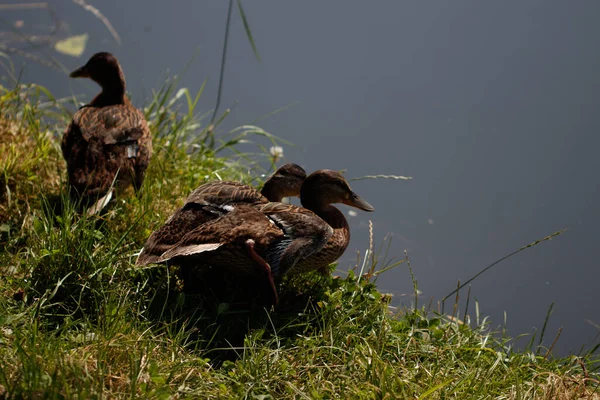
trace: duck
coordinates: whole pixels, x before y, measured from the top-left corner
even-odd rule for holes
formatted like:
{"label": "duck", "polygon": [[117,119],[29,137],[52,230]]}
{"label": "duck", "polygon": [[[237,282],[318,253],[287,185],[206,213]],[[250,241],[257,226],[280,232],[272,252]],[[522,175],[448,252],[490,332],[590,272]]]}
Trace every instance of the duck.
{"label": "duck", "polygon": [[352,191],[348,183],[340,173],[332,170],[317,170],[303,181],[300,192],[302,207],[283,203],[271,202],[254,205],[244,204],[228,214],[201,225],[184,235],[182,239],[159,257],[156,261],[178,264],[187,268],[206,266],[227,268],[235,274],[246,274],[258,271],[266,275],[272,294],[272,304],[276,306],[278,297],[277,286],[287,273],[299,273],[321,268],[338,259],[348,246],[350,235],[348,224],[342,213],[331,204],[342,203],[366,211],[375,211],[372,206]]}
{"label": "duck", "polygon": [[126,85],[123,71],[116,57],[107,52],[100,52],[93,55],[86,64],[70,73],[70,78],[89,78],[101,86],[101,92],[93,98],[91,102],[81,107],[73,116],[62,137],[61,148],[67,167],[70,197],[80,200],[82,206],[89,206],[87,214],[95,214],[102,210],[113,197],[113,187],[119,192],[132,185],[137,195],[140,191],[152,154],[152,140],[151,133],[143,113],[132,105],[126,94]]}
{"label": "duck", "polygon": [[265,204],[271,202],[281,202],[284,197],[299,197],[302,184],[306,178],[306,171],[298,165],[293,163],[287,163],[278,168],[265,182],[260,191],[251,186],[233,181],[214,181],[201,185],[188,196],[183,206],[174,212],[164,225],[152,233],[147,240],[136,261],[136,265],[145,266],[157,262],[162,254],[181,240],[183,236],[198,226],[222,216],[234,210],[237,205],[245,204],[250,205]]}

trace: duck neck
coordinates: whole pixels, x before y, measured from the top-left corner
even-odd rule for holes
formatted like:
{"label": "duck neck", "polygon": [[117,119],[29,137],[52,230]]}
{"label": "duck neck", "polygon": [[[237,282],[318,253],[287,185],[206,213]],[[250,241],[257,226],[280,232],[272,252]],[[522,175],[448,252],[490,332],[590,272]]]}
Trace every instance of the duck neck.
{"label": "duck neck", "polygon": [[277,190],[276,185],[271,182],[272,181],[267,181],[261,190],[261,194],[271,202],[281,202],[281,201],[283,197],[280,192],[280,191]]}
{"label": "duck neck", "polygon": [[302,199],[302,205],[316,214],[331,226],[334,230],[334,235],[346,237],[348,241],[350,238],[350,232],[348,223],[342,212],[331,204],[321,205]]}
{"label": "duck neck", "polygon": [[89,105],[98,107],[121,104],[128,104],[129,102],[126,96],[126,88],[124,76],[120,68],[119,69],[106,76],[101,79],[95,80],[102,88],[102,90],[92,101]]}

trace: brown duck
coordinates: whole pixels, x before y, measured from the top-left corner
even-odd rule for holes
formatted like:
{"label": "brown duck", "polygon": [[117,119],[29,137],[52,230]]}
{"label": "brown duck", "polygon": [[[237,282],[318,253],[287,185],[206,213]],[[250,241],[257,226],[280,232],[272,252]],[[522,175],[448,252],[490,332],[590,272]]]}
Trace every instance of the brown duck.
{"label": "brown duck", "polygon": [[88,104],[79,109],[74,115],[62,138],[61,149],[66,162],[71,196],[82,201],[83,205],[95,204],[87,210],[91,214],[101,211],[111,198],[113,184],[119,191],[132,184],[136,192],[140,190],[152,153],[152,141],[150,132],[143,113],[132,105],[125,93],[125,80],[123,72],[116,58],[108,52],[94,54],[87,63],[70,74],[72,78],[86,77],[91,79],[102,87],[101,92]]}
{"label": "brown duck", "polygon": [[186,200],[185,204],[170,217],[161,228],[152,233],[146,242],[138,258],[136,263],[143,266],[152,263],[156,263],[162,254],[180,241],[184,235],[201,225],[224,215],[234,210],[236,206],[241,204],[256,205],[271,202],[280,202],[284,197],[299,196],[302,184],[306,177],[306,171],[296,164],[289,163],[282,166],[266,180],[260,192],[252,187],[238,182],[224,181],[209,182],[200,186],[191,193]]}
{"label": "brown duck", "polygon": [[273,292],[274,304],[277,300],[276,282],[289,272],[295,273],[323,267],[336,260],[345,250],[349,241],[349,231],[347,222],[340,211],[330,204],[335,203],[343,203],[367,211],[373,211],[373,207],[353,192],[341,174],[328,170],[319,170],[310,175],[301,186],[301,202],[306,208],[280,203],[271,203],[238,206],[226,215],[208,222],[185,234],[182,239],[159,257],[158,262],[170,261],[175,264],[196,267],[200,265],[228,268],[235,273],[251,273],[259,268],[265,272]]}

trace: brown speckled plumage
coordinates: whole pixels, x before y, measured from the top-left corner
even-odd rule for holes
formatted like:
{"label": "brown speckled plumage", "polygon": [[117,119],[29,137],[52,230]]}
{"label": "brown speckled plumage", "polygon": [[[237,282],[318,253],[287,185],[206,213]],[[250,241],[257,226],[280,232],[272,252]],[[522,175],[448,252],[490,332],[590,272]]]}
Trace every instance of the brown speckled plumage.
{"label": "brown speckled plumage", "polygon": [[249,239],[254,240],[256,252],[271,265],[275,279],[280,278],[289,271],[295,273],[323,267],[336,260],[345,250],[349,241],[349,232],[348,225],[341,212],[330,204],[341,202],[368,211],[373,211],[372,207],[353,192],[341,174],[327,170],[320,170],[310,175],[304,182],[301,189],[302,204],[307,208],[282,203],[264,202],[249,204],[237,204],[228,212],[185,233],[180,241],[173,245],[154,261],[161,262],[170,261],[177,264],[209,265],[232,269],[239,272],[250,272],[256,269],[256,263],[246,254],[245,245]]}
{"label": "brown speckled plumage", "polygon": [[315,214],[301,207],[280,203],[264,203],[259,205],[243,204],[236,204],[232,211],[201,225],[189,232],[175,245],[161,255],[157,262],[167,262],[181,266],[182,275],[187,289],[202,277],[207,267],[213,267],[238,278],[264,276],[270,287],[271,304],[277,304],[276,281],[301,258],[308,257],[323,246],[333,233],[331,227]]}
{"label": "brown speckled plumage", "polygon": [[172,215],[161,228],[152,233],[146,242],[138,259],[136,264],[145,265],[156,262],[163,253],[176,244],[188,233],[199,226],[210,221],[223,216],[233,209],[232,207],[239,204],[255,205],[281,201],[283,197],[294,196],[299,196],[302,183],[306,177],[305,171],[297,165],[289,163],[279,168],[272,176],[268,178],[260,192],[254,188],[238,182],[216,181],[203,184],[192,192],[186,200],[185,204]]}
{"label": "brown speckled plumage", "polygon": [[72,72],[70,77],[86,77],[92,79],[102,87],[102,91],[88,104],[75,113],[62,138],[61,149],[66,162],[71,195],[83,199],[83,203],[87,205],[108,193],[114,182],[117,191],[133,185],[136,191],[140,189],[152,154],[152,144],[151,135],[143,113],[132,105],[125,94],[125,80],[117,59],[109,53],[97,53],[82,67]]}
{"label": "brown speckled plumage", "polygon": [[[279,204],[283,207],[279,210],[268,210],[270,219],[265,216],[265,212],[262,208],[247,204],[238,204],[233,211],[223,216],[205,223],[186,234],[176,245],[161,255],[159,262],[170,260],[177,264],[176,258],[181,257],[193,258],[196,264],[203,264],[229,268],[242,273],[251,273],[256,270],[255,264],[247,255],[245,249],[246,242],[250,239],[254,241],[255,251],[266,259],[274,258],[272,265],[282,259],[286,262],[296,262],[295,258],[286,258],[285,252],[294,239],[305,239],[320,248],[332,234],[330,227],[321,220],[313,213],[300,207],[278,203],[268,203],[264,206],[271,204]],[[213,249],[210,248],[211,243],[220,246]],[[208,246],[209,251],[202,251],[204,246]],[[301,245],[306,242],[301,240]]]}
{"label": "brown speckled plumage", "polygon": [[317,214],[331,226],[333,230],[333,234],[320,251],[306,258],[300,259],[288,273],[291,274],[296,274],[310,271],[323,269],[339,259],[345,251],[350,241],[350,230],[346,219],[343,215],[337,208],[330,206],[326,212],[322,210]]}
{"label": "brown speckled plumage", "polygon": [[283,203],[262,203],[257,205],[245,204],[236,204],[231,211],[217,218],[200,225],[184,235],[180,241],[166,251],[158,258],[157,262],[168,262],[181,266],[184,281],[195,282],[210,265],[234,276],[264,276],[270,285],[271,303],[277,304],[277,296],[276,282],[299,260],[310,256],[321,249],[333,234],[332,228],[318,216],[305,208]]}

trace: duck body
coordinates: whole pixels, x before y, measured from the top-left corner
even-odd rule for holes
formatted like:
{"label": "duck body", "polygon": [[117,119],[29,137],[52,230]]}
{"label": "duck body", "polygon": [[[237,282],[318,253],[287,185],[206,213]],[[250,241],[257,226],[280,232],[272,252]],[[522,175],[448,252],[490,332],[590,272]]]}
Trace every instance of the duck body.
{"label": "duck body", "polygon": [[132,185],[137,192],[141,188],[152,153],[152,142],[150,130],[142,112],[133,106],[125,95],[125,83],[123,74],[116,58],[108,53],[96,53],[87,64],[71,73],[70,77],[89,77],[101,85],[102,91],[88,104],[79,109],[74,115],[63,135],[61,149],[66,161],[70,192],[73,197],[83,199],[86,206],[102,197],[112,195],[111,189],[113,185],[119,192]]}
{"label": "duck body", "polygon": [[[215,269],[236,280],[254,279],[263,275],[270,288],[270,304],[278,304],[277,284],[285,274],[289,270],[301,259],[309,257],[322,248],[333,234],[333,229],[317,215],[304,208],[288,204],[270,202],[257,205],[245,204],[238,204],[229,212],[217,218],[200,225],[183,236],[181,240],[160,255],[156,262],[180,265],[186,291],[191,292],[189,288],[194,286],[210,268]],[[214,283],[217,287],[221,285],[220,281]]]}
{"label": "duck body", "polygon": [[158,262],[169,262],[176,264],[212,265],[240,274],[253,274],[257,271],[254,257],[248,255],[248,243],[250,242],[255,252],[268,262],[274,276],[278,277],[296,262],[298,257],[307,256],[322,248],[333,233],[332,229],[315,214],[301,207],[279,203],[268,203],[259,206],[240,204],[232,212],[205,223],[186,234],[177,244],[160,256]]}
{"label": "duck body", "polygon": [[62,152],[67,164],[68,177],[71,191],[80,196],[95,198],[105,195],[114,183],[119,191],[133,185],[136,190],[141,187],[152,153],[152,144],[148,127],[142,113],[129,105],[112,105],[105,107],[97,107],[87,106],[79,110],[74,116],[63,137],[61,145]]}
{"label": "duck body", "polygon": [[[210,221],[221,218],[237,209],[237,207],[246,205],[253,206],[281,201],[283,197],[294,196],[299,196],[302,183],[306,177],[305,171],[297,165],[289,163],[282,166],[266,181],[261,191],[242,183],[230,181],[216,181],[203,184],[192,192],[186,200],[183,206],[179,209],[167,220],[163,226],[151,234],[137,260],[137,265],[145,265],[158,262],[161,255],[182,240],[184,236],[198,227]],[[228,224],[246,214],[246,221],[256,216],[243,206],[233,217],[224,221],[221,230],[225,234],[228,229]],[[211,229],[212,234],[218,234],[215,230],[217,225],[211,225],[206,229]],[[209,235],[209,233],[202,233],[202,235]],[[239,218],[238,223],[243,221]]]}
{"label": "duck body", "polygon": [[229,212],[203,224],[184,234],[180,240],[157,258],[155,262],[167,262],[183,266],[188,270],[201,270],[208,267],[224,269],[236,274],[253,274],[259,266],[266,274],[273,292],[273,299],[277,299],[276,283],[287,273],[299,273],[324,267],[334,261],[345,251],[350,238],[348,224],[342,213],[330,204],[340,202],[371,212],[373,207],[356,195],[339,173],[322,169],[312,174],[303,182],[300,193],[303,207],[274,202],[264,202],[234,206]]}
{"label": "duck body", "polygon": [[[252,205],[269,202],[257,190],[237,182],[212,182],[202,185],[189,195],[183,206],[170,216],[163,226],[153,232],[146,242],[137,260],[138,265],[147,265],[153,263],[157,263],[161,255],[175,245],[188,233],[208,222],[221,217],[234,210],[237,205]],[[227,225],[223,225],[224,232]]]}
{"label": "duck body", "polygon": [[323,270],[341,257],[347,248],[351,237],[348,223],[344,215],[336,208],[331,205],[326,214],[322,212],[317,214],[332,227],[332,234],[325,245],[317,252],[308,257],[299,260],[288,273],[292,275],[308,272],[314,270]]}
{"label": "duck body", "polygon": [[321,248],[333,233],[331,227],[314,213],[301,207],[276,202],[287,196],[298,196],[305,176],[304,170],[293,164],[287,164],[280,168],[268,179],[260,193],[254,189],[236,182],[213,182],[202,185],[189,195],[184,206],[175,212],[164,225],[151,235],[138,258],[137,265],[163,262],[180,266],[186,292],[193,293],[198,283],[203,281],[212,268],[214,280],[216,270],[224,274],[212,285],[218,287],[229,277],[240,282],[238,278],[245,276],[244,282],[253,287],[252,279],[265,275],[269,283],[272,303],[278,302],[274,279],[280,277],[301,257],[308,256]]}

